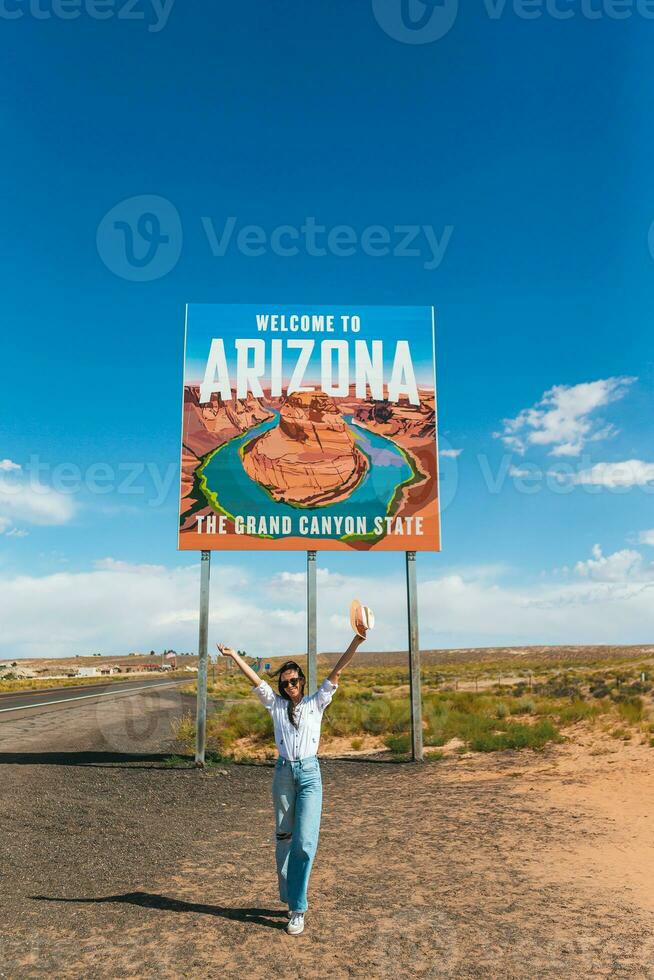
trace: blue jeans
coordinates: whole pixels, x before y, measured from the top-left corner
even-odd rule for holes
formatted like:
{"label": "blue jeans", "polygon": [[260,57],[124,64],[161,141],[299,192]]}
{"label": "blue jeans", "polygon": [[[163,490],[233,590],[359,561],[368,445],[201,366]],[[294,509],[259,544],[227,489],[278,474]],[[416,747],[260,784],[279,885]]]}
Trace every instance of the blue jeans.
{"label": "blue jeans", "polygon": [[276,830],[276,860],[280,900],[288,904],[290,911],[304,912],[307,908],[307,886],[318,843],[322,803],[322,786],[320,766],[316,756],[293,762],[278,758],[276,762],[272,788]]}

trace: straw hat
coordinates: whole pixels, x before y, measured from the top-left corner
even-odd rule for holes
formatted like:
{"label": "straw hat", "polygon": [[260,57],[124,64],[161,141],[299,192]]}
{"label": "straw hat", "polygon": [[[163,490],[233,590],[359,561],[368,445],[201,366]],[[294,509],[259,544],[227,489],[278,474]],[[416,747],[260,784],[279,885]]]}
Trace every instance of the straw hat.
{"label": "straw hat", "polygon": [[361,631],[363,627],[370,630],[374,625],[374,613],[370,607],[362,605],[358,599],[354,599],[351,604],[350,609],[350,621],[352,628],[356,634],[364,638],[365,634]]}

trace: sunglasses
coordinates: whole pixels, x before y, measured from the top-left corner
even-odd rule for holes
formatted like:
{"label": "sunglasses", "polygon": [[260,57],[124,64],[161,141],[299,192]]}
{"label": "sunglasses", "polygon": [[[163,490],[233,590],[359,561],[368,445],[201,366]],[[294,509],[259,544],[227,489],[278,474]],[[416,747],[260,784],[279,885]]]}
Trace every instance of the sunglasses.
{"label": "sunglasses", "polygon": [[302,678],[296,677],[290,679],[281,681],[281,687],[285,689],[290,686],[300,685],[299,684]]}

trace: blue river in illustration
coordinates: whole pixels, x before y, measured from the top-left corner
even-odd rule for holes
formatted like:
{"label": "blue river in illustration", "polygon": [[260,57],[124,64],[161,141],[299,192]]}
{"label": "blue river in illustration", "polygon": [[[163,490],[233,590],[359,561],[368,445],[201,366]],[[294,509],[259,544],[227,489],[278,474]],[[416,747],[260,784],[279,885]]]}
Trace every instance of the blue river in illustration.
{"label": "blue river in illustration", "polygon": [[[250,429],[217,449],[202,467],[208,493],[215,497],[221,509],[233,517],[290,515],[293,523],[291,534],[297,534],[297,520],[300,515],[315,516],[361,516],[367,519],[368,532],[372,534],[374,517],[384,517],[398,487],[412,479],[413,471],[402,451],[391,440],[358,425],[351,416],[344,416],[358,447],[369,457],[369,468],[360,483],[345,500],[318,507],[297,507],[274,501],[258,483],[250,478],[243,467],[240,451],[243,446],[278,424],[279,412],[274,417]],[[329,534],[317,533],[317,537],[343,538],[343,531]],[[269,535],[276,538],[290,536],[281,533]],[[216,510],[215,501],[210,500],[211,507]]]}

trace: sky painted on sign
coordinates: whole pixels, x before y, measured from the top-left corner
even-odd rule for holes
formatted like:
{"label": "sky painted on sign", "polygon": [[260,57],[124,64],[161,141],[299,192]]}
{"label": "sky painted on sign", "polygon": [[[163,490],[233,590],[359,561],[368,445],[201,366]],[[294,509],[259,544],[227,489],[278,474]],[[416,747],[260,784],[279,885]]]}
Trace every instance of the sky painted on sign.
{"label": "sky painted on sign", "polygon": [[[320,345],[323,340],[349,341],[354,359],[354,340],[367,342],[370,352],[372,340],[381,340],[383,344],[384,377],[387,381],[391,374],[396,342],[400,340],[408,340],[414,372],[418,384],[434,387],[434,335],[432,309],[428,307],[328,306],[295,305],[291,304],[270,306],[192,304],[187,309],[184,383],[196,383],[204,378],[207,358],[213,338],[221,338],[224,342],[225,357],[232,380],[236,372],[236,356],[235,339],[261,339],[267,342],[268,359],[265,370],[270,371],[270,340],[314,340],[314,346],[304,379],[314,381],[320,378]],[[290,317],[309,317],[313,315],[333,317],[332,331],[290,330]],[[268,314],[287,318],[278,322],[276,330],[258,330],[256,314]],[[283,360],[285,379],[293,369],[298,357],[297,353],[284,351]],[[358,330],[351,329],[352,316],[359,317]]]}

